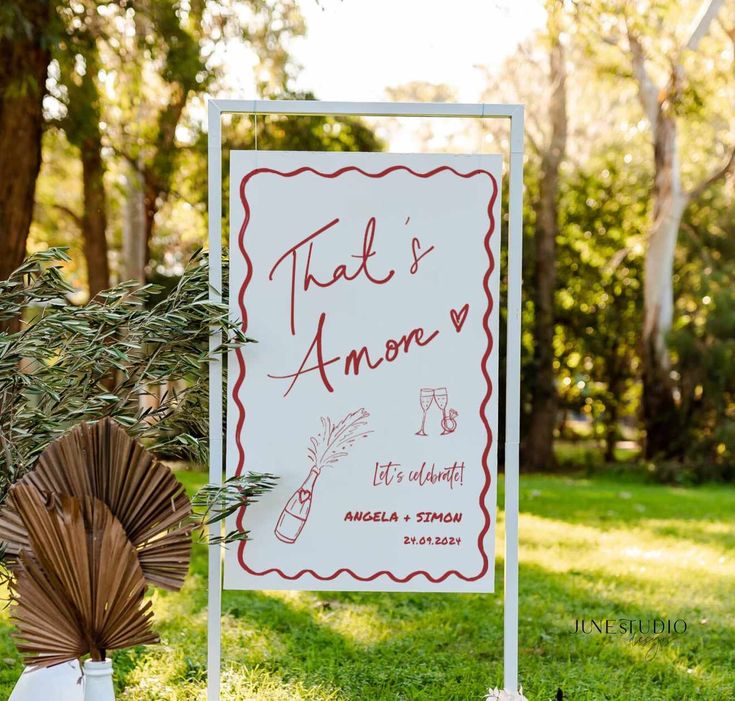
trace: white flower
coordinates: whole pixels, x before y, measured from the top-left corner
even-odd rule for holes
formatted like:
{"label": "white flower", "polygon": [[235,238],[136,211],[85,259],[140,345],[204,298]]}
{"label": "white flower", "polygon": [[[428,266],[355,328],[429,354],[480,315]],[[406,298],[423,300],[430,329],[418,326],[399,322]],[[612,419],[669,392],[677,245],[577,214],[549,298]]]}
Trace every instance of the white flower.
{"label": "white flower", "polygon": [[529,701],[523,694],[522,686],[518,693],[509,692],[497,689],[497,688],[489,690],[488,694],[485,698],[485,701]]}

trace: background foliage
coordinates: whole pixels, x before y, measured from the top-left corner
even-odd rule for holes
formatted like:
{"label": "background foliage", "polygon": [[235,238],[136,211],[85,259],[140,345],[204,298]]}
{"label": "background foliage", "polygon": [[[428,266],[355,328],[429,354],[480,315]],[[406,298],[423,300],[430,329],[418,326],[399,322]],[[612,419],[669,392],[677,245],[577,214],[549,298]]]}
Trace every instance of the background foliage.
{"label": "background foliage", "polygon": [[[646,375],[645,294],[653,217],[662,200],[653,180],[661,174],[659,134],[639,98],[641,64],[652,84],[664,85],[658,115],[675,126],[683,186],[690,193],[678,230],[672,271],[674,319],[665,339],[668,366],[661,381],[673,401],[664,450],[640,463],[647,473],[664,480],[732,479],[735,475],[735,304],[732,292],[735,214],[732,172],[735,136],[730,108],[735,91],[735,8],[732,1],[619,3],[602,0],[547,0],[548,25],[524,43],[497,71],[485,70],[488,101],[524,101],[528,115],[528,150],[525,206],[524,425],[527,440],[539,396],[551,390],[555,404],[549,441],[574,442],[600,463],[644,456],[651,420],[642,412],[653,389]],[[40,321],[4,343],[3,375],[6,397],[33,396],[24,424],[16,416],[4,460],[20,471],[60,428],[54,413],[64,404],[72,416],[103,412],[117,415],[168,451],[197,450],[202,426],[191,425],[178,436],[169,401],[192,406],[181,415],[199,416],[202,409],[194,348],[205,339],[184,333],[204,320],[204,273],[186,263],[206,239],[206,164],[205,97],[231,90],[234,70],[226,52],[237,49],[248,65],[238,71],[261,96],[314,98],[292,91],[299,68],[291,56],[291,45],[307,31],[296,0],[161,0],[140,4],[127,0],[31,1],[5,5],[0,17],[3,56],[22,69],[0,75],[0,137],[12,135],[11,125],[38,118],[40,160],[23,248],[32,253],[66,245],[67,253],[43,273],[36,257],[24,273],[32,283],[23,296],[5,283],[7,313],[3,323],[11,332],[19,311]],[[229,148],[380,151],[405,127],[394,120],[237,117],[224,120],[223,137]],[[418,122],[414,133],[420,150],[466,150],[476,148],[476,137],[501,150],[507,145],[507,132],[465,122],[461,132],[448,135],[432,122]],[[453,87],[416,81],[386,88],[392,99],[453,100]],[[552,357],[540,353],[538,313],[551,300]],[[134,376],[152,345],[143,342],[143,333],[161,339],[145,377],[123,378],[127,367]],[[114,339],[116,323],[142,351],[104,350]],[[708,8],[715,12],[698,42],[686,42],[694,20]],[[97,387],[85,396],[53,385],[73,377]],[[540,464],[527,449],[527,463],[548,470],[555,468],[552,452]],[[8,223],[0,237],[3,247],[23,228]],[[88,354],[85,361],[57,360],[57,352]],[[35,421],[42,439],[35,449],[28,434]],[[544,387],[546,362],[552,362],[553,387]],[[29,206],[19,195],[11,202],[14,213]],[[9,369],[20,360],[25,372],[13,378]],[[16,241],[2,262],[18,257]],[[191,382],[196,391],[176,395]],[[554,248],[538,247],[546,236]],[[6,432],[12,411],[2,416]],[[36,49],[38,65],[26,58]],[[718,178],[707,177],[725,164]]]}

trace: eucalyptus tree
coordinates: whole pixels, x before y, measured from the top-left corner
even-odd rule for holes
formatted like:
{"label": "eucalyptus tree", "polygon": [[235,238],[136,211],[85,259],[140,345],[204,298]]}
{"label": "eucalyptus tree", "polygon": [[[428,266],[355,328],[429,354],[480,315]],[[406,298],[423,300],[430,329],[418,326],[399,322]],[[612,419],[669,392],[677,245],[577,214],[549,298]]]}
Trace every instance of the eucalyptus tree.
{"label": "eucalyptus tree", "polygon": [[679,408],[682,428],[680,442],[682,455],[689,464],[688,476],[698,479],[735,479],[735,327],[735,299],[732,293],[735,282],[735,200],[733,196],[733,183],[719,182],[690,206],[684,216],[675,263],[675,286],[676,310],[675,321],[669,338],[676,372]]}
{"label": "eucalyptus tree", "polygon": [[[674,315],[674,259],[683,215],[689,205],[735,168],[735,148],[723,145],[735,137],[715,132],[730,132],[729,107],[724,100],[720,105],[704,104],[709,93],[699,77],[706,72],[710,86],[715,81],[726,56],[728,82],[732,82],[735,35],[727,26],[723,10],[724,0],[705,0],[697,4],[662,1],[617,3],[579,0],[579,16],[591,29],[594,37],[618,48],[629,68],[621,74],[635,82],[638,98],[650,134],[652,177],[648,188],[652,202],[651,217],[647,228],[644,274],[644,315],[641,334],[643,366],[643,416],[646,433],[646,452],[649,457],[680,453],[681,418],[668,343]],[[688,146],[688,153],[682,159],[683,134],[695,129],[705,113],[715,128],[709,139]],[[709,171],[688,166],[705,161],[716,161]]]}

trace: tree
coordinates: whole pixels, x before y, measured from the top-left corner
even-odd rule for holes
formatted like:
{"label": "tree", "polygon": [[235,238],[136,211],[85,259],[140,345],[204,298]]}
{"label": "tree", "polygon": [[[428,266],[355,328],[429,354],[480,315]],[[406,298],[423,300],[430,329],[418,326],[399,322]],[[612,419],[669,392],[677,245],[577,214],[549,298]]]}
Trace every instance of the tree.
{"label": "tree", "polygon": [[291,59],[284,46],[289,37],[304,34],[303,21],[294,0],[248,0],[244,7],[228,0],[206,3],[194,3],[184,13],[177,2],[166,0],[136,11],[132,24],[134,40],[126,44],[120,53],[118,71],[125,76],[128,92],[124,112],[132,119],[120,125],[118,151],[123,153],[129,164],[126,242],[129,254],[128,271],[141,280],[142,265],[147,264],[158,212],[171,194],[178,161],[186,147],[177,137],[178,128],[186,124],[188,131],[196,133],[201,125],[186,122],[186,107],[192,99],[212,89],[222,77],[222,65],[213,57],[216,41],[225,42],[235,39],[247,41],[258,57],[257,84],[261,94],[286,91],[291,75]]}
{"label": "tree", "polygon": [[563,5],[550,1],[547,5],[548,62],[548,110],[549,132],[545,143],[536,144],[540,157],[539,198],[535,201],[536,225],[534,240],[534,350],[532,406],[523,447],[523,463],[526,468],[535,470],[553,467],[554,461],[553,438],[557,420],[557,395],[555,387],[554,354],[554,335],[556,280],[556,241],[559,231],[559,219],[558,202],[561,164],[565,156],[567,137],[567,104],[565,51],[561,36],[563,29]]}
{"label": "tree", "polygon": [[82,165],[83,207],[81,216],[69,212],[78,224],[82,235],[90,298],[110,286],[110,270],[108,256],[107,227],[107,199],[104,181],[106,167],[102,153],[102,108],[97,79],[99,64],[97,41],[93,28],[84,23],[83,29],[75,31],[76,37],[69,37],[65,46],[58,53],[61,75],[67,94],[66,106],[67,114],[59,123],[64,130],[70,143],[77,147]]}
{"label": "tree", "polygon": [[[292,151],[379,151],[384,148],[383,143],[361,119],[348,117],[314,116],[263,116],[244,115],[222,124],[222,139],[227,148],[223,153],[223,192],[229,190],[229,150],[249,150],[254,149]],[[163,206],[154,238],[151,243],[151,259],[160,263],[167,259],[170,272],[152,271],[148,278],[153,282],[163,283],[162,275],[177,274],[171,270],[184,261],[206,238],[205,216],[207,205],[207,133],[198,130],[193,144],[180,148],[177,160],[177,174],[175,190]],[[297,99],[315,99],[311,93],[290,95]],[[189,226],[185,236],[181,236],[184,223]],[[227,231],[227,221],[223,220],[223,231]]]}
{"label": "tree", "polygon": [[[735,215],[731,186],[721,181],[688,208],[683,219],[675,265],[676,314],[670,337],[672,367],[676,373],[682,429],[683,456],[687,465],[671,477],[678,479],[735,479],[735,312],[735,305],[732,292],[735,281]],[[668,477],[662,470],[661,478]]]}
{"label": "tree", "polygon": [[640,362],[637,344],[642,316],[642,249],[639,232],[648,214],[648,201],[645,195],[645,172],[626,163],[619,144],[603,143],[585,165],[577,169],[565,179],[560,205],[561,227],[557,250],[558,283],[555,352],[559,362],[557,377],[561,402],[565,410],[579,412],[590,421],[594,437],[604,442],[604,458],[607,463],[615,460],[615,445],[620,435],[622,419],[636,420]]}
{"label": "tree", "polygon": [[688,205],[719,180],[728,175],[735,165],[735,149],[720,165],[688,190],[683,185],[680,153],[681,127],[692,114],[686,109],[695,89],[693,82],[687,80],[687,58],[698,51],[702,41],[708,33],[725,0],[706,0],[700,4],[698,13],[685,40],[664,51],[667,66],[658,66],[659,77],[654,76],[655,63],[650,57],[652,41],[645,36],[646,18],[625,11],[622,18],[625,41],[606,37],[625,50],[637,87],[638,97],[649,127],[653,149],[653,177],[649,193],[653,204],[646,246],[644,283],[644,315],[641,341],[643,364],[643,418],[646,431],[646,453],[648,457],[677,455],[681,452],[681,416],[678,409],[667,338],[672,326],[674,307],[673,265],[679,231],[684,213]]}
{"label": "tree", "polygon": [[[109,194],[105,188],[105,173],[117,166],[109,155],[111,149],[126,156],[132,165],[129,180],[130,203],[126,242],[138,264],[127,266],[130,275],[142,281],[156,215],[169,196],[182,145],[176,131],[188,118],[185,111],[192,98],[211,90],[222,75],[222,58],[216,51],[226,42],[246,42],[258,53],[257,82],[263,91],[283,90],[293,70],[285,44],[288,37],[303,33],[303,23],[294,0],[211,0],[192,4],[169,0],[132,4],[127,0],[104,3],[92,0],[61,4],[54,0],[14,1],[0,8],[0,48],[4,63],[0,67],[0,278],[4,277],[23,260],[33,210],[35,185],[41,163],[44,99],[47,83],[56,101],[46,123],[61,128],[79,152],[82,168],[82,202],[52,204],[82,231],[91,294],[109,286],[110,270],[107,235]],[[194,134],[199,127],[192,122],[186,125]],[[105,95],[100,93],[100,80],[105,80]],[[47,81],[49,64],[54,68]],[[97,78],[102,67],[105,78]]]}
{"label": "tree", "polygon": [[50,49],[57,23],[56,2],[48,0],[25,0],[21,3],[15,2],[4,3],[0,9],[0,134],[0,280],[5,279],[22,261],[25,255],[26,242],[32,218],[36,182],[41,164],[41,141],[43,125],[42,109],[48,67],[51,57]]}
{"label": "tree", "polygon": [[717,180],[726,175],[734,164],[735,149],[726,164],[691,190],[685,190],[682,184],[679,151],[679,136],[677,106],[682,97],[685,77],[682,55],[689,50],[695,52],[725,0],[708,0],[703,3],[697,20],[688,39],[673,57],[671,70],[666,85],[657,85],[649,75],[645,51],[638,33],[628,22],[627,31],[629,48],[634,75],[638,84],[639,98],[650,125],[654,147],[654,181],[652,189],[653,209],[646,254],[644,294],[644,322],[642,335],[644,379],[643,410],[646,433],[646,453],[649,457],[674,453],[679,426],[671,376],[667,337],[672,325],[674,304],[673,291],[673,267],[675,248],[683,214],[689,202]]}

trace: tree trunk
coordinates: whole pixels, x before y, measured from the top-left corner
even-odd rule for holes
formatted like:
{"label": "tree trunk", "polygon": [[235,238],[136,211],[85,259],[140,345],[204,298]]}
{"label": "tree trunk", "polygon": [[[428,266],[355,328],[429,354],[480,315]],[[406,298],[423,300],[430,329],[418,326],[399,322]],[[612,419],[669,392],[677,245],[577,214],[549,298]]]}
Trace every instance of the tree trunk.
{"label": "tree trunk", "polygon": [[147,178],[144,178],[144,191],[143,200],[145,223],[145,251],[146,259],[150,259],[150,248],[153,236],[153,232],[155,223],[155,218],[158,208],[158,189],[148,182]]}
{"label": "tree trunk", "polygon": [[675,455],[678,431],[678,413],[674,395],[674,384],[670,375],[670,360],[667,345],[667,336],[672,326],[674,297],[673,292],[673,271],[674,257],[679,228],[688,197],[681,185],[677,127],[673,116],[660,109],[654,134],[655,178],[653,197],[653,220],[649,234],[645,262],[643,355],[643,412],[646,435],[645,453],[648,458]]}
{"label": "tree trunk", "polygon": [[[123,237],[124,277],[145,284],[145,266],[147,262],[145,187],[142,171],[136,166],[131,163],[126,179]],[[141,386],[138,391],[138,408],[141,413],[155,411],[159,404],[158,397],[158,387],[154,384]]]}
{"label": "tree trunk", "polygon": [[549,146],[542,155],[539,199],[536,210],[537,222],[535,237],[534,356],[535,354],[532,405],[527,434],[524,440],[523,461],[524,467],[531,470],[552,469],[554,464],[553,440],[557,417],[557,396],[555,386],[553,339],[556,278],[556,239],[558,232],[558,198],[560,166],[565,154],[567,133],[566,92],[566,74],[564,49],[560,39],[558,17],[549,10],[549,26],[552,43],[550,54],[550,87],[549,116],[552,131]]}
{"label": "tree trunk", "polygon": [[27,238],[32,218],[36,182],[41,164],[41,145],[43,121],[42,104],[50,55],[46,33],[55,9],[54,3],[37,0],[23,4],[23,26],[8,28],[9,32],[0,32],[0,146],[0,279],[6,279],[25,257]]}
{"label": "tree trunk", "polygon": [[83,173],[84,209],[82,220],[84,244],[84,252],[87,265],[89,294],[91,298],[101,291],[109,288],[110,280],[106,231],[107,226],[106,207],[106,198],[104,184],[104,165],[101,153],[101,136],[98,125],[90,125],[90,129],[93,133],[85,140],[81,152]]}
{"label": "tree trunk", "polygon": [[186,105],[189,89],[180,82],[176,81],[170,84],[171,95],[168,103],[158,114],[158,132],[155,139],[155,152],[151,161],[144,166],[143,173],[146,260],[150,259],[150,247],[155,226],[155,217],[162,202],[168,197],[174,172],[176,148],[175,141],[176,130]]}
{"label": "tree trunk", "polygon": [[[644,324],[642,338],[643,380],[643,420],[646,431],[645,454],[649,459],[658,456],[671,457],[680,454],[685,439],[681,430],[681,414],[674,395],[674,384],[670,375],[670,361],[667,346],[667,336],[671,328],[674,308],[673,283],[673,263],[678,233],[683,213],[692,194],[682,189],[678,147],[677,126],[673,107],[682,95],[684,72],[681,58],[684,52],[696,50],[723,5],[723,0],[702,0],[689,37],[678,50],[668,49],[671,63],[671,71],[667,86],[659,86],[651,78],[646,66],[647,60],[643,44],[626,19],[626,24],[633,71],[638,84],[640,102],[651,126],[654,144],[653,219],[649,233],[645,262],[644,307]],[[733,164],[733,158],[723,168],[702,183],[699,192],[728,173]]]}
{"label": "tree trunk", "polygon": [[143,179],[139,170],[131,165],[127,177],[125,210],[124,215],[123,240],[124,274],[126,279],[135,280],[145,283],[145,266],[147,262],[146,249],[146,225],[144,199],[144,188]]}
{"label": "tree trunk", "polygon": [[620,383],[615,379],[610,380],[610,395],[612,399],[606,403],[606,407],[604,421],[605,443],[604,460],[607,464],[615,461],[615,449],[619,433],[619,409]]}

